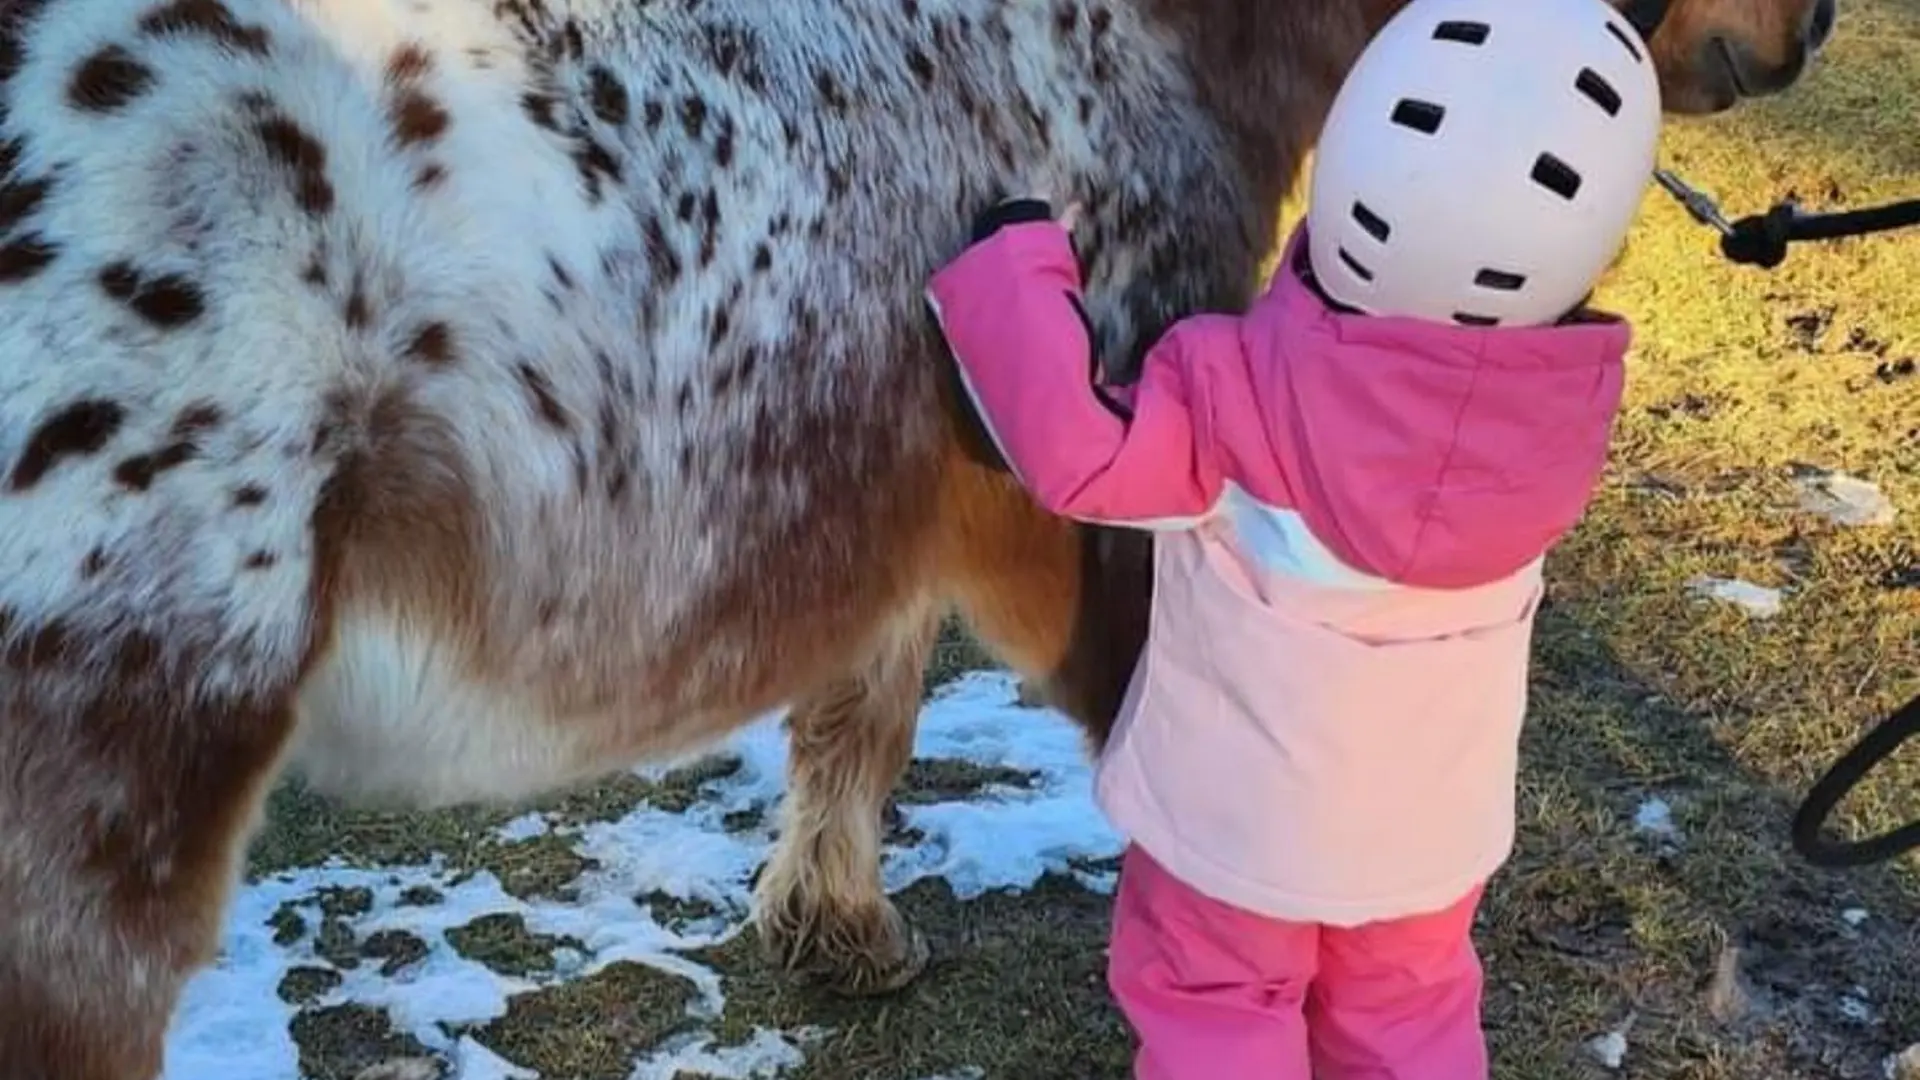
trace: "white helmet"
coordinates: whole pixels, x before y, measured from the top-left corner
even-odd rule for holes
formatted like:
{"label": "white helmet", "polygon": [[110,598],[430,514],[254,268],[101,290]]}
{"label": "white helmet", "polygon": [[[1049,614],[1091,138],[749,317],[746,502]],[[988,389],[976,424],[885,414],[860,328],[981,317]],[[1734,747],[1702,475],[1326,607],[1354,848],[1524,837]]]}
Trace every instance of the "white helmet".
{"label": "white helmet", "polygon": [[1412,0],[1372,39],[1338,92],[1316,150],[1307,220],[1311,265],[1323,289],[1335,300],[1369,313],[1485,325],[1538,325],[1558,319],[1585,298],[1622,245],[1654,167],[1662,111],[1658,81],[1643,40],[1604,0]]}

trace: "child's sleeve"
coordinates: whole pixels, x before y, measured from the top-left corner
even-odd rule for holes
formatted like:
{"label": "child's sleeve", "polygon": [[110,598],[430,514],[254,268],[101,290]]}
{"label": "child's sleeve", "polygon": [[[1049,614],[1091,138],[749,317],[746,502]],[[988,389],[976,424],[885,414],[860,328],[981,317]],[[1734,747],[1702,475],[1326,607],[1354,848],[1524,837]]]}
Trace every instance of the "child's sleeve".
{"label": "child's sleeve", "polygon": [[1105,386],[1080,297],[1079,269],[1065,231],[1051,220],[1024,220],[1001,226],[934,276],[927,296],[958,365],[962,382],[999,452],[1035,498],[1051,512],[1084,521],[1151,529],[1191,528],[1210,513],[1224,486],[1210,435],[1211,400],[1244,365],[1233,320],[1220,316],[1191,318],[1177,325],[1148,352],[1139,383],[1125,391]]}

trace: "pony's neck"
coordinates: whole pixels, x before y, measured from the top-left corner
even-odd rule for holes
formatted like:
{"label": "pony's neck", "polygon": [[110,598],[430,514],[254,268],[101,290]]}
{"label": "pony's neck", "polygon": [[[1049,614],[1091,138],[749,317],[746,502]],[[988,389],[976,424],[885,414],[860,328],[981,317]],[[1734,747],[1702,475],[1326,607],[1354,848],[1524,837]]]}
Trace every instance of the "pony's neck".
{"label": "pony's neck", "polygon": [[1181,37],[1201,102],[1222,124],[1253,190],[1272,197],[1276,214],[1280,197],[1290,190],[1305,155],[1312,146],[1340,83],[1371,36],[1405,0],[1142,0],[1144,11]]}

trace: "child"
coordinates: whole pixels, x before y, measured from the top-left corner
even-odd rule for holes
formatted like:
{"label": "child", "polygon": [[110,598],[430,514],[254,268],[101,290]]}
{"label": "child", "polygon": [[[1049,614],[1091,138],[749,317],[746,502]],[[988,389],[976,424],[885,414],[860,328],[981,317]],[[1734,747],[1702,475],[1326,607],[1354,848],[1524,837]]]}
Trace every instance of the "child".
{"label": "child", "polygon": [[1244,316],[1202,315],[1179,322],[1151,349],[1136,387],[1098,387],[1069,236],[1039,199],[1005,202],[982,217],[976,244],[936,276],[927,293],[985,424],[1014,472],[1048,510],[1080,520],[1157,530],[1151,637],[1097,777],[1100,804],[1129,839],[1114,916],[1109,981],[1140,1042],[1136,1075],[1147,1080],[1477,1080],[1489,1071],[1480,1021],[1482,975],[1469,935],[1483,883],[1511,853],[1519,734],[1543,554],[1580,517],[1601,469],[1621,390],[1629,327],[1579,307],[1620,247],[1652,169],[1661,104],[1642,42],[1603,0],[1414,0],[1369,45],[1337,97],[1318,149],[1309,210],[1268,290]]}

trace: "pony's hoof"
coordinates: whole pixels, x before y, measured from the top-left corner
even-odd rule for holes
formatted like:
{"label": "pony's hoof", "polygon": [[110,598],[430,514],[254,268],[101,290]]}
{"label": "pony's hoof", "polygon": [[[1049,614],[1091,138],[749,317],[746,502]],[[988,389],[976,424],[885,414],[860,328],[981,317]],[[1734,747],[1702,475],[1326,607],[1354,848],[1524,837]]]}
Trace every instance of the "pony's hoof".
{"label": "pony's hoof", "polygon": [[877,907],[854,913],[817,911],[801,914],[789,909],[761,914],[757,921],[762,950],[768,961],[799,981],[851,998],[889,994],[911,984],[929,965],[931,949],[923,934],[912,928],[889,901]]}

